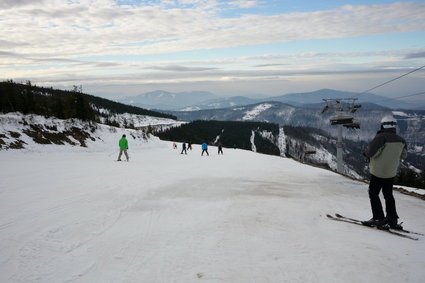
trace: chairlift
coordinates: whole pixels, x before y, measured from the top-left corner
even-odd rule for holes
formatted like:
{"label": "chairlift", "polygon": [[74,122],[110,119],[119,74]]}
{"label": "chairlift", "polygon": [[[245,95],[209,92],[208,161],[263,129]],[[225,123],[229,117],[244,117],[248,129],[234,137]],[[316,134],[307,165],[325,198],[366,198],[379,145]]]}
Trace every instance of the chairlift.
{"label": "chairlift", "polygon": [[348,124],[344,124],[343,126],[350,129],[360,129],[360,122],[358,121],[353,121],[352,123]]}
{"label": "chairlift", "polygon": [[351,114],[352,113],[356,112],[360,107],[361,109],[361,105],[359,104],[353,104],[350,109]]}
{"label": "chairlift", "polygon": [[353,118],[352,116],[348,116],[338,115],[340,116],[335,116],[331,118],[330,117],[330,121],[331,125],[339,125],[352,124],[353,122]]}
{"label": "chairlift", "polygon": [[331,109],[332,108],[328,105],[324,105],[326,106],[322,109],[321,114],[323,114]]}

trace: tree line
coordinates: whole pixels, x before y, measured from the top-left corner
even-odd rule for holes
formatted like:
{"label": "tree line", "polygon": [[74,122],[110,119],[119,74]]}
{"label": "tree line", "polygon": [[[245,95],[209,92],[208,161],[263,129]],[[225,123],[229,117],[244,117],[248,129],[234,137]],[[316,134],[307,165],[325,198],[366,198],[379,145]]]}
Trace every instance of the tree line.
{"label": "tree line", "polygon": [[[126,113],[151,116],[163,118],[176,119],[175,116],[158,112],[127,105],[102,98],[82,93],[82,87],[74,86],[74,89],[69,91],[43,87],[33,86],[29,80],[24,84],[14,82],[10,80],[0,82],[0,112],[4,113],[13,112],[20,112],[24,114],[35,114],[47,117],[56,117],[60,119],[65,119],[76,118],[87,121],[93,121],[100,122],[99,116],[107,117],[111,113],[119,114]],[[105,113],[99,109],[107,109],[109,113]]]}
{"label": "tree line", "polygon": [[218,144],[219,141],[224,147],[231,148],[236,148],[248,150],[252,150],[251,138],[254,130],[254,141],[257,152],[275,155],[280,155],[280,151],[275,142],[263,137],[260,133],[264,131],[271,132],[274,137],[277,137],[279,130],[278,124],[258,122],[216,121],[211,121],[197,120],[177,127],[171,128],[155,133],[160,139],[169,141],[184,142],[189,142],[199,144],[206,142],[211,145]]}

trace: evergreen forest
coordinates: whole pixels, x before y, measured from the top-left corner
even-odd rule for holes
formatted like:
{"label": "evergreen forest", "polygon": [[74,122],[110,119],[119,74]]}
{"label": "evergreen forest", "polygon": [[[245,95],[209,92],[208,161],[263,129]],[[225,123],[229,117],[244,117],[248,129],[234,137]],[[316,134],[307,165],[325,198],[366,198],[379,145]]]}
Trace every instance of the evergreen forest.
{"label": "evergreen forest", "polygon": [[262,136],[261,133],[266,132],[272,133],[273,139],[278,136],[279,130],[279,125],[275,124],[258,122],[212,121],[204,121],[200,120],[186,124],[155,133],[158,137],[164,140],[200,144],[205,142],[211,145],[217,145],[220,141],[223,147],[232,148],[236,148],[248,150],[252,150],[251,138],[254,131],[254,141],[257,152],[274,155],[280,155],[280,151],[275,141]]}
{"label": "evergreen forest", "polygon": [[[73,90],[69,91],[43,87],[33,86],[29,80],[24,84],[18,83],[11,81],[0,82],[0,112],[4,113],[13,112],[20,112],[24,114],[35,114],[47,117],[55,117],[62,119],[77,118],[86,121],[94,121],[99,122],[99,117],[103,116],[106,117],[111,114],[119,114],[126,113],[172,119],[176,119],[175,116],[131,106],[83,93],[81,87],[74,86]],[[107,112],[99,111],[106,108]]]}

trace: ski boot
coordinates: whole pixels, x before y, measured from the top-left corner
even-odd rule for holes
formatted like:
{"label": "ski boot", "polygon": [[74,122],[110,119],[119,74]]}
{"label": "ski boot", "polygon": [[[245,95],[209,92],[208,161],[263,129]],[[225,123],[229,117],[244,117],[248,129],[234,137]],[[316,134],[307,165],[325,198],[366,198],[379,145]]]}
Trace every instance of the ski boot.
{"label": "ski boot", "polygon": [[396,230],[403,230],[402,224],[397,222],[397,219],[389,219],[388,222],[389,228]]}
{"label": "ski boot", "polygon": [[363,225],[371,227],[376,227],[380,229],[381,228],[385,228],[385,227],[387,223],[387,219],[384,218],[378,219],[371,218],[370,220],[360,222],[363,224]]}

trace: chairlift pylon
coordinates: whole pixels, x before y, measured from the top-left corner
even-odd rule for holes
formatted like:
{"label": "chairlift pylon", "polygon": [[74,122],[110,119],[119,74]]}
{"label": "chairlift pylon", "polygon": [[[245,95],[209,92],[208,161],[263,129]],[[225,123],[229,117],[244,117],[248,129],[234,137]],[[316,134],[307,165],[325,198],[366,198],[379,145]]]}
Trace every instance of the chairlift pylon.
{"label": "chairlift pylon", "polygon": [[[336,116],[331,117],[330,120],[331,125],[338,125],[338,139],[336,144],[337,154],[337,172],[343,173],[344,169],[343,160],[343,156],[342,127],[356,129],[360,129],[360,122],[354,120],[353,113],[357,111],[361,106],[360,104],[355,104],[357,98],[330,98],[326,99],[323,99],[326,103],[322,111],[322,114],[331,110],[336,111]],[[347,101],[347,103],[343,103]]]}

